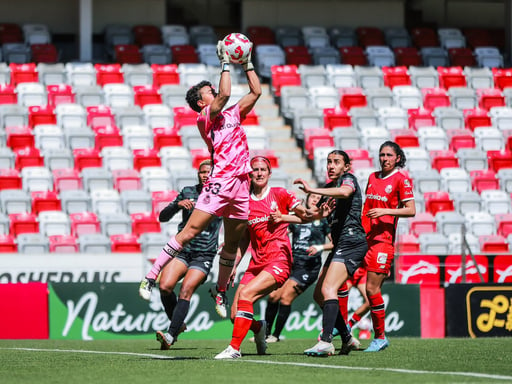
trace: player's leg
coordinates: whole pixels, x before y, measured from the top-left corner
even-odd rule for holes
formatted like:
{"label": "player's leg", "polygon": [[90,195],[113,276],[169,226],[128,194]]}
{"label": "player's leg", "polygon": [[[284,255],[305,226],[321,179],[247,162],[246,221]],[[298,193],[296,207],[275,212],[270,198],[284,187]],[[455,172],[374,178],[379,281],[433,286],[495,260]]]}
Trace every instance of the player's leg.
{"label": "player's leg", "polygon": [[292,279],[288,279],[285,283],[282,288],[281,287],[282,292],[279,304],[279,309],[277,317],[274,331],[271,336],[272,337],[267,338],[267,342],[275,342],[279,341],[281,333],[291,312],[291,306],[293,302],[298,296],[304,292],[304,286],[300,284],[296,281]]}
{"label": "player's leg", "polygon": [[370,305],[371,316],[374,330],[374,339],[370,345],[365,351],[370,352],[380,351],[388,346],[388,342],[385,336],[385,305],[381,291],[381,287],[387,275],[383,273],[377,273],[372,271],[368,271],[367,276],[366,290]]}
{"label": "player's leg", "polygon": [[280,307],[280,300],[282,292],[283,292],[284,286],[271,292],[268,297],[267,302],[267,306],[265,311],[266,331],[266,336],[269,336],[272,332],[272,327],[273,325]]}
{"label": "player's leg", "polygon": [[366,292],[366,281],[365,279],[364,283],[357,284],[356,288],[357,288],[361,295],[364,301],[362,305],[358,307],[352,315],[350,320],[349,321],[349,326],[352,328],[358,323],[360,319],[366,315],[369,311],[370,310],[370,306]]}
{"label": "player's leg", "polygon": [[156,280],[163,266],[179,254],[185,245],[206,228],[214,216],[204,211],[198,209],[194,209],[184,228],[177,235],[173,236],[163,248],[150,270],[142,281],[139,288],[139,294],[144,300],[149,300]]}

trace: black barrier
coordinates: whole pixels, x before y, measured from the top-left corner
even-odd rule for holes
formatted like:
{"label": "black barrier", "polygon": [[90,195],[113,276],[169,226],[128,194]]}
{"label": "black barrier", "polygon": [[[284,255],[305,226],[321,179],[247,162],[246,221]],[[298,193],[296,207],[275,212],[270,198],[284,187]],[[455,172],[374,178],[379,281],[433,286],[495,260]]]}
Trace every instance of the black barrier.
{"label": "black barrier", "polygon": [[512,336],[512,284],[487,284],[483,285],[467,284],[458,284],[446,287],[445,305],[446,321],[446,336],[451,337],[495,337]]}

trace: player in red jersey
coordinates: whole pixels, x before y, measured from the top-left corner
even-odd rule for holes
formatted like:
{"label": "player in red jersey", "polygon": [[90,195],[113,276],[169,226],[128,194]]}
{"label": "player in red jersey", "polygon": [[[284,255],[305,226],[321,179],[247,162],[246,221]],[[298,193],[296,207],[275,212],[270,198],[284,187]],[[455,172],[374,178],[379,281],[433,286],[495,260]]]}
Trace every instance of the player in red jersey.
{"label": "player in red jersey", "polygon": [[364,265],[367,271],[367,281],[366,290],[371,309],[371,315],[374,331],[374,339],[365,352],[376,352],[384,349],[389,346],[389,342],[385,336],[385,306],[381,292],[382,284],[390,272],[391,267],[394,257],[394,244],[397,222],[399,217],[413,217],[416,212],[412,181],[401,169],[405,166],[406,160],[405,154],[397,143],[390,141],[386,141],[379,147],[379,159],[381,170],[373,173],[369,177],[366,192],[366,198],[363,209],[362,222],[367,234],[368,250],[364,260]]}
{"label": "player in red jersey", "polygon": [[[241,280],[234,297],[234,303],[231,309],[231,317],[234,324],[230,345],[222,352],[215,356],[215,359],[235,359],[241,357],[240,346],[249,330],[253,330],[258,354],[265,354],[266,348],[266,322],[262,320],[258,321],[254,320],[253,304],[258,300],[283,285],[290,275],[292,263],[292,252],[288,232],[288,223],[275,220],[280,213],[293,211],[297,216],[306,219],[311,215],[295,196],[283,188],[269,187],[268,183],[271,173],[270,161],[266,157],[258,156],[251,160],[251,191],[249,207],[249,219],[246,233],[241,242],[239,255],[244,255],[250,243],[251,247],[251,259],[248,267]],[[239,256],[236,265],[241,261]]]}

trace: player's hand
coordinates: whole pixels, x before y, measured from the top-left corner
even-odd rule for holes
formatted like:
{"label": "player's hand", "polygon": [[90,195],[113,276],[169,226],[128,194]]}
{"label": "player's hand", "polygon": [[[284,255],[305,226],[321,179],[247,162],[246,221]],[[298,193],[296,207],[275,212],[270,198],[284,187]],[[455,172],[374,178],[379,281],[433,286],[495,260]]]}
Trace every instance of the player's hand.
{"label": "player's hand", "polygon": [[178,204],[179,207],[189,210],[193,209],[195,204],[193,200],[187,199],[183,200],[181,200]]}
{"label": "player's hand", "polygon": [[245,72],[252,70],[254,70],[254,67],[252,63],[252,56],[253,44],[251,41],[250,46],[250,52],[247,56],[245,61],[242,64],[242,66]]}
{"label": "player's hand", "polygon": [[282,221],[282,213],[277,209],[275,210],[270,212],[270,220],[275,223],[278,223]]}
{"label": "player's hand", "polygon": [[307,253],[309,257],[314,256],[319,252],[323,251],[324,250],[324,246],[322,245],[312,245],[307,249]]}
{"label": "player's hand", "polygon": [[233,289],[235,285],[236,270],[238,269],[235,267],[234,266],[229,277],[227,286],[229,289],[230,285]]}
{"label": "player's hand", "polygon": [[306,193],[309,193],[311,189],[308,183],[304,180],[300,178],[293,180],[293,184],[298,184],[298,188]]}
{"label": "player's hand", "polygon": [[217,44],[217,55],[219,59],[221,66],[224,64],[229,64],[230,62],[229,54],[228,53],[225,49],[225,46],[222,41],[219,40]]}

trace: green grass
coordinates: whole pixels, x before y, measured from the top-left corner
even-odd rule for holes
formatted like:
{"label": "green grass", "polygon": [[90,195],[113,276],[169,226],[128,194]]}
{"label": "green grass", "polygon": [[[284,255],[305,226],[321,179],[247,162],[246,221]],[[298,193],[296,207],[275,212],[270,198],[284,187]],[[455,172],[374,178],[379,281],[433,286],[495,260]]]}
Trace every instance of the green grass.
{"label": "green grass", "polygon": [[0,340],[0,379],[3,384],[20,383],[64,383],[68,384],[93,383],[202,383],[206,384],[219,383],[306,383],[310,384],[337,383],[402,383],[512,383],[512,343],[510,338],[460,339],[432,339],[392,338],[390,349],[377,353],[352,352],[349,356],[333,356],[325,358],[306,357],[301,352],[314,344],[316,340],[288,340],[269,345],[267,356],[256,356],[254,345],[246,340],[242,346],[243,358],[235,361],[217,361],[212,358],[227,346],[227,340],[203,341],[182,339],[169,351],[160,351],[156,340],[81,341],[57,340]]}

